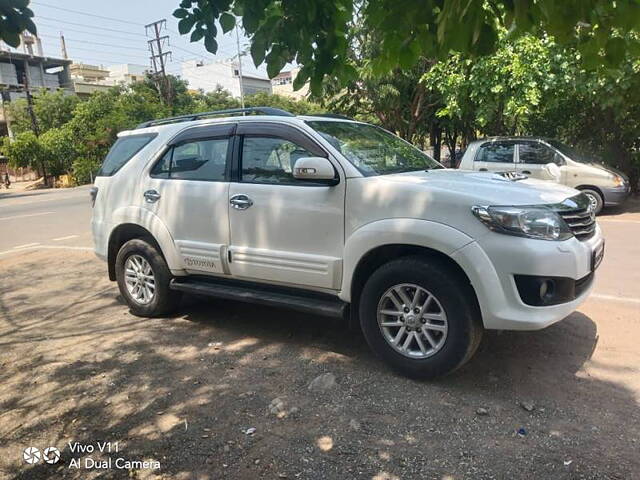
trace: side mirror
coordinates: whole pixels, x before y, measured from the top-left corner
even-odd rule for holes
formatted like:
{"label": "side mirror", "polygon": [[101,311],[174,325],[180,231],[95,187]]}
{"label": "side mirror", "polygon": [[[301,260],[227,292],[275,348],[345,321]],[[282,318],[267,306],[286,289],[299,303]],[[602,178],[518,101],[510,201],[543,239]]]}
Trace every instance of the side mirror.
{"label": "side mirror", "polygon": [[336,177],[336,173],[334,167],[328,159],[321,157],[304,157],[298,159],[295,163],[293,171],[294,178],[302,180],[325,180],[334,180]]}
{"label": "side mirror", "polygon": [[558,153],[555,153],[554,156],[553,161],[556,165],[560,166],[565,165],[565,161],[563,156]]}

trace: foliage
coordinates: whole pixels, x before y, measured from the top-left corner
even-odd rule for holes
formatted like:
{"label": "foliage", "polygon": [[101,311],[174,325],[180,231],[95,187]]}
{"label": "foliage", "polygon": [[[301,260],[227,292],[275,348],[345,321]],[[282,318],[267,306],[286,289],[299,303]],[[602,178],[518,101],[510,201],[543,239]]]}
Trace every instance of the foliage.
{"label": "foliage", "polygon": [[10,166],[14,168],[26,167],[30,167],[37,171],[42,172],[41,168],[46,158],[46,154],[44,149],[38,138],[33,132],[28,131],[16,135],[14,140],[10,142],[6,136],[4,140],[4,151],[8,158]]}
{"label": "foliage", "polygon": [[71,170],[72,162],[76,155],[77,144],[74,139],[71,129],[66,127],[54,128],[49,130],[40,136],[39,141],[45,157],[48,173],[55,176],[65,174]]}
{"label": "foliage", "polygon": [[[60,127],[71,119],[74,109],[80,101],[77,96],[68,94],[61,90],[53,92],[43,89],[33,97],[33,108],[40,131],[45,132],[52,128]],[[32,130],[31,120],[27,108],[27,101],[24,99],[19,99],[9,104],[7,110],[12,119],[11,127],[14,133],[20,133]]]}
{"label": "foliage", "polygon": [[540,0],[536,1],[508,0],[422,0],[308,0],[303,2],[274,0],[182,0],[173,15],[179,19],[179,30],[182,35],[191,33],[191,42],[204,40],[205,46],[212,54],[217,52],[216,36],[219,28],[225,33],[235,26],[237,16],[242,17],[242,24],[251,41],[251,53],[256,66],[266,62],[269,76],[273,77],[290,61],[303,66],[294,85],[297,89],[310,79],[312,91],[319,94],[324,77],[336,79],[342,84],[355,79],[358,73],[349,56],[349,32],[354,18],[361,18],[366,27],[379,35],[380,52],[370,63],[371,72],[377,75],[389,74],[398,68],[407,69],[413,67],[423,58],[445,59],[452,51],[474,57],[486,55],[496,51],[500,31],[507,30],[512,39],[527,33],[552,35],[562,46],[577,46],[585,66],[592,67],[599,65],[618,66],[628,52],[638,52],[638,39],[626,34],[640,29],[640,4],[635,0],[619,0],[612,2],[597,0]]}
{"label": "foliage", "polygon": [[264,106],[278,108],[288,111],[296,115],[301,115],[319,113],[322,111],[319,105],[306,100],[295,100],[281,95],[262,93],[257,93],[245,97],[245,106],[248,107]]}
{"label": "foliage", "polygon": [[36,26],[32,20],[33,12],[28,8],[29,0],[0,0],[0,39],[12,47],[18,47],[20,43],[20,33],[26,30],[35,35],[37,32]]}

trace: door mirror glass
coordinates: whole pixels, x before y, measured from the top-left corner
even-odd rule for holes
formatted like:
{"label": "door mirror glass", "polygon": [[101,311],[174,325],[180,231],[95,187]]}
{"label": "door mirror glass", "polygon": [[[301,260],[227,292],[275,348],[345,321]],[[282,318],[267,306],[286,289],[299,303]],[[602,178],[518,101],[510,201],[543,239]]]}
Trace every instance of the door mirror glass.
{"label": "door mirror glass", "polygon": [[293,174],[294,178],[302,180],[334,180],[336,177],[335,169],[328,159],[321,157],[304,157],[299,159],[295,162]]}
{"label": "door mirror glass", "polygon": [[554,155],[553,161],[556,165],[560,166],[565,165],[565,161],[564,157],[560,154],[556,152]]}

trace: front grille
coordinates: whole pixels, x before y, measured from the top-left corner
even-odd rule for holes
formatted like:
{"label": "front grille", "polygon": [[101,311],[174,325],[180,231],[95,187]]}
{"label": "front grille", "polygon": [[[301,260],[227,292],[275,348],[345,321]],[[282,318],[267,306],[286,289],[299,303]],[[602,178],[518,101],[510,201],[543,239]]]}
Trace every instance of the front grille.
{"label": "front grille", "polygon": [[579,210],[565,211],[560,211],[558,212],[562,217],[576,238],[582,241],[589,239],[594,235],[596,228],[595,216],[592,213],[588,207]]}

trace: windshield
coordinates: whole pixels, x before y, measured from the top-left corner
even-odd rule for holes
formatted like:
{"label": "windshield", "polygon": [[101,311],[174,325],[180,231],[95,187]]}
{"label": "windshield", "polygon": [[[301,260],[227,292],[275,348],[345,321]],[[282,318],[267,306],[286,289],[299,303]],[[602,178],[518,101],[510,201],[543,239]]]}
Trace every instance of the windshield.
{"label": "windshield", "polygon": [[335,148],[339,151],[365,176],[374,176],[423,170],[443,168],[439,163],[407,142],[381,128],[368,124],[333,121],[308,121],[307,123],[324,137]]}

